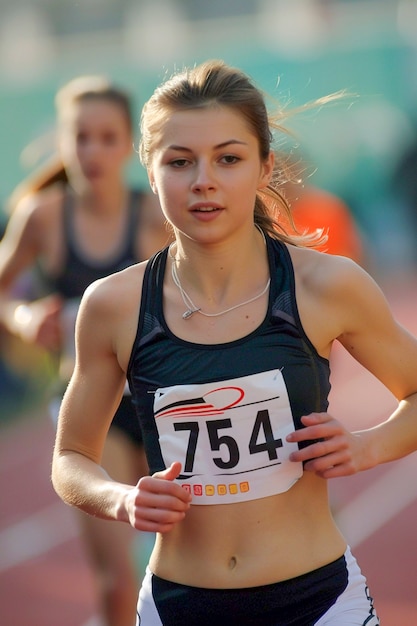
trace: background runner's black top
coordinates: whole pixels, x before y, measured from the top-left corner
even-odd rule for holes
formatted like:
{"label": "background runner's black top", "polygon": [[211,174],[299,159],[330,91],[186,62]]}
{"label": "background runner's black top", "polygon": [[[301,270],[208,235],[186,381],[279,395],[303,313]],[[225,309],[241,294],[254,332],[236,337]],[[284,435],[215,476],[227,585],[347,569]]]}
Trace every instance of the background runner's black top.
{"label": "background runner's black top", "polygon": [[282,373],[287,389],[295,429],[302,428],[301,417],[312,412],[323,412],[327,410],[330,387],[330,370],[328,360],[319,355],[303,330],[296,305],[294,272],[287,245],[266,236],[271,281],[268,308],[264,321],[255,331],[240,339],[219,345],[196,344],[182,340],[171,333],[164,319],[162,303],[162,287],[168,252],[168,247],[154,255],[148,263],[144,278],[138,328],[128,368],[128,379],[133,399],[141,425],[151,473],[166,468],[158,442],[158,434],[153,411],[155,390],[169,386],[213,382],[279,369]]}
{"label": "background runner's black top", "polygon": [[[100,260],[91,259],[81,251],[77,243],[73,220],[73,213],[74,198],[67,189],[62,209],[63,235],[64,247],[61,271],[55,277],[46,272],[39,263],[35,276],[35,284],[36,298],[53,293],[58,294],[66,301],[75,300],[80,300],[85,290],[92,282],[125,268],[141,260],[136,253],[136,235],[140,226],[141,192],[137,190],[130,190],[127,211],[127,217],[123,235],[116,251],[111,258]],[[123,431],[135,445],[142,445],[142,437],[139,425],[132,406],[130,395],[123,397],[111,424]],[[59,381],[57,387],[57,393],[61,396],[68,382]]]}
{"label": "background runner's black top", "polygon": [[82,296],[85,290],[92,282],[125,268],[139,261],[135,248],[140,209],[140,192],[133,189],[130,193],[124,234],[117,250],[112,257],[101,260],[92,259],[82,252],[77,244],[73,221],[73,207],[74,199],[70,193],[66,193],[62,210],[65,249],[63,257],[62,269],[58,275],[54,276],[47,274],[40,268],[39,274],[40,288],[43,293],[57,293],[65,299],[77,298]]}

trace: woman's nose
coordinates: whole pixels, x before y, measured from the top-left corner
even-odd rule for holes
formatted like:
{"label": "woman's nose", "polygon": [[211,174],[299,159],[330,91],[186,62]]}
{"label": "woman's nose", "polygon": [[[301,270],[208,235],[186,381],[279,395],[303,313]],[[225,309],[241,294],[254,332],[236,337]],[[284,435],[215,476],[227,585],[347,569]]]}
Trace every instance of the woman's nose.
{"label": "woman's nose", "polygon": [[208,165],[204,164],[199,164],[195,170],[195,175],[194,179],[192,183],[192,190],[196,192],[200,192],[215,189],[215,183],[213,173]]}

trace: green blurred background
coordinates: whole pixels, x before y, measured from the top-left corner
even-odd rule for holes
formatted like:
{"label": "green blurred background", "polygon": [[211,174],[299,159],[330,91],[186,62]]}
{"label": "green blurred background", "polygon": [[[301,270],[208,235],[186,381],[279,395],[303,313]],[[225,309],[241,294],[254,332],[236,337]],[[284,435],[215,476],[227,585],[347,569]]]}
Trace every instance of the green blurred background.
{"label": "green blurred background", "polygon": [[[144,0],[137,2],[126,0],[84,0],[80,2],[65,0],[1,0],[0,53],[0,201],[4,213],[8,194],[42,155],[23,151],[26,146],[54,127],[53,97],[56,91],[64,82],[81,73],[104,73],[129,89],[135,97],[138,119],[141,105],[158,83],[176,68],[210,58],[220,58],[249,72],[260,86],[276,98],[298,104],[340,89],[355,93],[352,106],[341,104],[304,117],[298,124],[303,150],[318,169],[313,180],[347,200],[378,254],[383,247],[382,261],[386,263],[387,251],[393,262],[407,261],[407,211],[397,206],[391,192],[391,177],[399,158],[415,134],[417,99],[417,2],[413,0],[227,0]],[[128,173],[133,179],[146,180],[136,159]],[[391,241],[386,242],[385,233],[388,227]]]}
{"label": "green blurred background", "polygon": [[[299,135],[300,150],[317,169],[311,181],[340,195],[350,206],[367,241],[377,275],[399,272],[416,265],[417,207],[411,205],[393,180],[403,154],[417,139],[417,0],[209,0],[32,0],[0,0],[0,218],[4,226],[7,219],[7,200],[14,187],[53,150],[54,98],[56,90],[72,77],[87,73],[104,73],[133,94],[139,122],[140,108],[156,85],[176,69],[210,58],[221,58],[249,73],[263,90],[287,106],[299,105],[343,88],[355,95],[343,102],[304,115],[290,126]],[[129,179],[146,184],[146,175],[135,157],[128,171]],[[34,366],[29,358],[29,379],[33,379]]]}

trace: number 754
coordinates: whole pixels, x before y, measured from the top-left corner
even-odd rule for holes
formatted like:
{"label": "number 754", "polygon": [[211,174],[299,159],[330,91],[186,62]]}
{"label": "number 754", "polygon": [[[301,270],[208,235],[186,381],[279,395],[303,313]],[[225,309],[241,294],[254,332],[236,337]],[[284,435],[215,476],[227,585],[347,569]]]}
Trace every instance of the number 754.
{"label": "number 754", "polygon": [[[239,447],[235,438],[227,434],[220,434],[221,430],[233,428],[231,418],[205,421],[207,429],[211,451],[220,451],[221,445],[226,446],[229,458],[225,460],[220,456],[213,456],[213,462],[221,469],[232,469],[238,465],[240,457]],[[278,459],[277,449],[283,447],[282,438],[275,439],[268,410],[262,410],[257,413],[248,445],[249,455],[267,452],[270,461]],[[196,421],[174,423],[174,431],[189,431],[189,436],[184,467],[184,473],[192,473],[200,430],[200,424]]]}

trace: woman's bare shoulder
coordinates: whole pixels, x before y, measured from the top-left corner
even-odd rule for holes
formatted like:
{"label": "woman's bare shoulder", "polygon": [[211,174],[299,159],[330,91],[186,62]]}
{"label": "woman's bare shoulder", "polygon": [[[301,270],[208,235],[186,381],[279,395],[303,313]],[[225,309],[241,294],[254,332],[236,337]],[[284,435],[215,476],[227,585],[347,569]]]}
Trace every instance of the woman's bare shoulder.
{"label": "woman's bare shoulder", "polygon": [[48,188],[37,192],[29,193],[21,198],[12,212],[12,215],[17,214],[32,215],[30,214],[41,215],[57,210],[58,207],[61,207],[64,200],[65,190],[61,184],[55,184]]}
{"label": "woman's bare shoulder", "polygon": [[385,311],[386,317],[390,316],[386,299],[380,288],[369,274],[351,259],[304,248],[297,248],[290,246],[290,253],[294,268],[297,304],[304,329],[320,354],[328,356],[332,342],[344,334],[369,325],[377,312]]}
{"label": "woman's bare shoulder", "polygon": [[46,191],[30,194],[21,199],[10,215],[2,242],[3,262],[8,264],[12,263],[16,271],[21,271],[41,255],[44,259],[50,259],[52,255],[51,250],[60,246],[59,231],[59,219],[60,197],[62,202],[62,191],[52,188]]}
{"label": "woman's bare shoulder", "polygon": [[123,270],[93,282],[86,290],[82,299],[77,320],[77,331],[83,345],[88,347],[95,344],[104,346],[105,350],[116,354],[120,364],[126,369],[137,328],[141,298],[142,284],[147,261],[130,266]]}
{"label": "woman's bare shoulder", "polygon": [[289,250],[293,265],[296,282],[300,283],[307,289],[313,292],[324,296],[328,295],[333,296],[367,284],[376,286],[371,276],[353,260],[347,257],[329,254],[312,249],[289,246]]}
{"label": "woman's bare shoulder", "polygon": [[142,284],[147,261],[143,261],[132,265],[122,270],[95,281],[88,286],[83,296],[83,300],[101,307],[118,309],[121,305],[126,305],[132,300],[134,300],[141,295]]}

